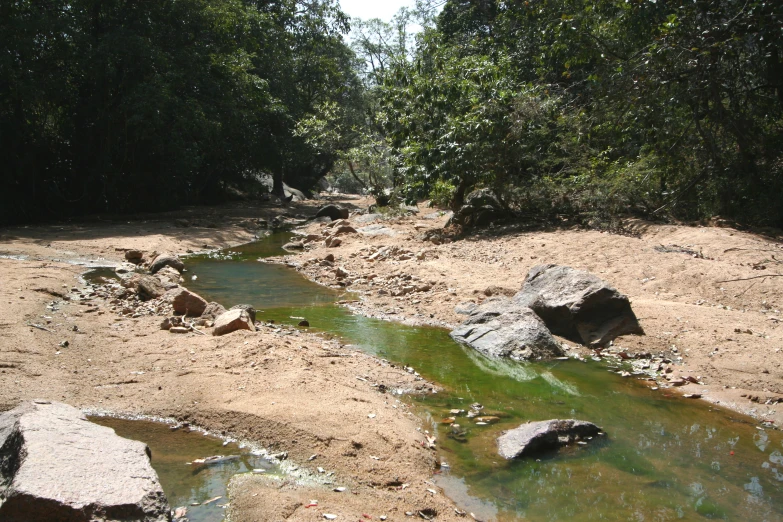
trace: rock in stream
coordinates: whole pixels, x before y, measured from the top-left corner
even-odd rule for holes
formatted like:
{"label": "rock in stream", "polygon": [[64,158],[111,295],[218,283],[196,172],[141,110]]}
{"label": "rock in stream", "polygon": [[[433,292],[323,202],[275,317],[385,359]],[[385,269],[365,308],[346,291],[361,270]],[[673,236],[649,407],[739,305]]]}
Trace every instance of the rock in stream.
{"label": "rock in stream", "polygon": [[530,309],[503,298],[493,298],[472,309],[463,324],[450,333],[451,337],[458,342],[464,343],[486,355],[494,357],[506,357],[517,360],[524,360],[559,357],[564,354],[562,347],[553,337],[541,319]]}
{"label": "rock in stream", "polygon": [[89,422],[79,410],[65,404],[36,401],[23,404],[13,410],[0,414],[0,520],[7,522],[101,522],[105,521],[146,522],[170,521],[170,509],[156,473],[150,465],[149,452],[146,444],[118,437],[112,429]]}
{"label": "rock in stream", "polygon": [[500,456],[506,459],[512,459],[546,451],[557,449],[562,446],[596,436],[601,432],[601,428],[589,422],[571,419],[565,420],[554,419],[545,421],[526,423],[515,429],[506,431],[497,439],[498,449]]}

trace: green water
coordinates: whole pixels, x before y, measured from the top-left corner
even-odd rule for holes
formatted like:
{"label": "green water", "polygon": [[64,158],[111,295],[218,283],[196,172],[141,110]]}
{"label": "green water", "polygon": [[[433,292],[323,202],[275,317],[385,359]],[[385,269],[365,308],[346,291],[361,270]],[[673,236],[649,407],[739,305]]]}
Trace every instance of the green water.
{"label": "green water", "polygon": [[[90,417],[91,421],[114,429],[117,434],[126,438],[142,441],[148,445],[152,453],[151,463],[157,473],[165,493],[172,508],[187,506],[189,522],[215,522],[223,520],[225,512],[224,505],[228,503],[226,488],[231,478],[238,473],[245,473],[263,469],[269,474],[279,473],[277,469],[267,460],[233,443],[224,446],[222,440],[185,429],[171,431],[168,424],[134,420],[128,420],[105,417]],[[237,457],[209,465],[189,464],[195,460],[217,455]],[[206,505],[193,506],[194,502],[200,504],[217,497],[221,498]]]}
{"label": "green water", "polygon": [[[280,253],[278,247],[288,239],[280,234],[241,249],[229,258],[191,257],[187,262],[189,274],[198,278],[187,283],[191,289],[226,306],[247,302],[264,311],[258,319],[298,324],[298,316],[307,318],[313,329],[336,335],[348,343],[393,362],[414,367],[422,376],[445,387],[439,394],[410,398],[438,436],[439,456],[446,465],[435,478],[451,497],[480,518],[503,520],[704,520],[783,521],[783,434],[758,428],[753,420],[702,402],[683,399],[646,388],[633,379],[623,379],[601,364],[570,361],[529,364],[490,360],[451,341],[446,331],[433,328],[417,328],[356,316],[333,304],[341,294],[308,282],[292,269],[258,262],[254,259]],[[532,459],[507,462],[497,456],[494,442],[500,431],[518,426],[523,421],[573,417],[597,423],[606,431],[607,436],[570,449]],[[451,427],[441,422],[451,409],[467,409],[473,402],[483,404],[482,415],[501,418],[484,426],[462,416],[456,420],[465,431],[453,437]]]}

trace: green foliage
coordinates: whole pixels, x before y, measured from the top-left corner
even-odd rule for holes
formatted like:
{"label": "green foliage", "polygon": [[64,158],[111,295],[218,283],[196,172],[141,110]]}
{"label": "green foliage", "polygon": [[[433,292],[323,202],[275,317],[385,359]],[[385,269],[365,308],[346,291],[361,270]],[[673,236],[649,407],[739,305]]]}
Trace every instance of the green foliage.
{"label": "green foliage", "polygon": [[348,108],[361,94],[352,51],[341,41],[348,22],[333,0],[265,2],[230,0],[163,0],[159,2],[123,2],[116,0],[47,1],[13,0],[0,5],[0,149],[4,158],[4,190],[0,197],[0,222],[29,220],[99,211],[120,212],[161,209],[221,197],[226,185],[267,170],[305,189],[332,167],[335,154],[312,147],[294,133],[297,123],[329,101]]}
{"label": "green foliage", "polygon": [[438,180],[433,183],[433,185],[429,195],[431,202],[434,206],[443,207],[449,206],[454,198],[457,187],[446,181]]}
{"label": "green foliage", "polygon": [[548,0],[537,2],[499,2],[492,0],[449,0],[437,20],[437,27],[424,32],[411,61],[397,62],[384,76],[379,118],[390,142],[396,187],[409,199],[443,192],[443,184],[453,186],[452,204],[457,206],[472,187],[489,187],[506,204],[519,212],[578,213],[590,220],[606,221],[610,215],[628,212],[651,216],[667,214],[690,220],[720,214],[753,223],[783,225],[783,179],[781,175],[783,135],[783,4],[769,0],[707,0],[666,2],[645,0]]}

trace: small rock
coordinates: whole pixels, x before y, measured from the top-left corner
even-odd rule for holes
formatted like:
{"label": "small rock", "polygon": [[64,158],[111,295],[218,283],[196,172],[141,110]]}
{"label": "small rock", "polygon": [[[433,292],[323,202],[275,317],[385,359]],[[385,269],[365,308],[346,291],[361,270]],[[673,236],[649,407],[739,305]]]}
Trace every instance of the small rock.
{"label": "small rock", "polygon": [[349,210],[336,205],[327,205],[318,210],[315,217],[317,218],[324,217],[328,217],[334,221],[341,219],[347,219],[349,216]]}
{"label": "small rock", "polygon": [[140,299],[144,301],[154,299],[162,296],[165,294],[166,290],[162,283],[155,277],[146,275],[140,275],[136,281],[137,291]]}
{"label": "small rock", "polygon": [[174,327],[174,326],[169,328],[169,332],[171,333],[178,334],[185,334],[191,332],[190,328],[181,326],[178,326]]}
{"label": "small rock", "polygon": [[221,336],[239,330],[244,330],[255,331],[255,326],[248,313],[242,309],[233,309],[222,314],[216,319],[213,334],[215,336]]}
{"label": "small rock", "polygon": [[183,271],[185,266],[178,256],[167,253],[157,256],[150,266],[150,272],[154,274],[165,266],[170,266],[179,272]]}
{"label": "small rock", "polygon": [[214,321],[217,317],[226,312],[226,309],[220,304],[216,302],[209,302],[201,315],[201,318],[208,320]]}
{"label": "small rock", "polygon": [[310,325],[310,324],[307,320],[303,320],[298,323],[298,326],[303,327],[309,327]]}
{"label": "small rock", "polygon": [[207,301],[197,294],[188,290],[183,287],[178,287],[167,292],[166,297],[167,301],[171,303],[175,313],[195,317],[201,316],[204,312],[208,304]]}
{"label": "small rock", "polygon": [[143,253],[138,250],[133,249],[126,251],[124,258],[128,261],[135,264],[139,264],[143,258]]}
{"label": "small rock", "polygon": [[349,234],[353,234],[357,233],[357,230],[353,227],[349,225],[343,225],[336,229],[335,234],[336,235]]}
{"label": "small rock", "polygon": [[237,304],[239,305],[232,306],[230,310],[245,310],[254,324],[256,320],[256,309],[252,305],[246,304]]}

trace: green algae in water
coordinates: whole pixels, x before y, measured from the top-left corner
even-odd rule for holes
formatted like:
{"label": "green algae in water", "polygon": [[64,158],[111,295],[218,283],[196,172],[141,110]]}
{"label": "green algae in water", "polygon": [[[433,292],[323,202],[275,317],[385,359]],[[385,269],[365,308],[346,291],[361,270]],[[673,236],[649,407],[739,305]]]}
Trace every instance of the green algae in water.
{"label": "green algae in water", "polygon": [[[227,306],[247,301],[265,311],[258,319],[295,324],[304,316],[315,330],[339,336],[343,341],[392,362],[414,367],[422,376],[444,386],[444,392],[409,398],[438,435],[439,455],[448,465],[436,479],[449,496],[481,518],[504,520],[687,520],[718,519],[752,521],[783,520],[783,436],[780,432],[758,430],[753,420],[699,401],[690,401],[642,386],[638,381],[609,373],[603,364],[568,361],[528,364],[489,359],[452,341],[444,329],[416,328],[355,315],[332,304],[340,294],[309,282],[292,269],[256,262],[224,261],[211,264],[193,259],[191,270],[199,276],[192,289]],[[588,444],[530,459],[506,462],[497,455],[495,441],[500,432],[528,421],[568,417],[589,420],[604,428],[607,435]],[[441,423],[451,409],[467,410],[476,402],[483,404],[482,414],[500,417],[498,421],[482,427],[464,416],[457,417],[465,436],[453,437],[449,426]],[[225,282],[202,286],[203,281]]]}
{"label": "green algae in water", "polygon": [[[227,486],[233,476],[240,473],[248,473],[255,469],[264,469],[269,474],[279,473],[277,469],[271,462],[244,449],[233,442],[224,446],[222,440],[204,435],[200,432],[183,429],[172,431],[167,424],[145,421],[129,420],[106,417],[90,417],[91,421],[114,429],[119,436],[143,442],[151,449],[151,463],[157,474],[171,507],[188,506],[188,519],[192,522],[218,522],[224,519],[225,509],[221,506],[227,503]],[[233,458],[209,465],[196,465],[188,463],[214,455],[235,456]],[[194,503],[201,503],[219,496],[223,498],[207,505],[190,506]]]}

